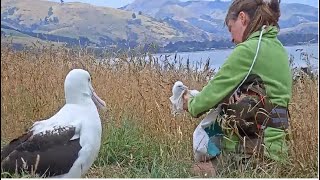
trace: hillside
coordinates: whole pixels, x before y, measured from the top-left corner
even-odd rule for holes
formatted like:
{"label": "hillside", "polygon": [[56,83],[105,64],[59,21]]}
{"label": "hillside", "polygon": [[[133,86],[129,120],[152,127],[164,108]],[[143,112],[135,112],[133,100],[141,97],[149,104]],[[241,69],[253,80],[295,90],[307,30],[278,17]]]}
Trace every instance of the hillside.
{"label": "hillside", "polygon": [[[157,19],[163,19],[165,20],[170,19],[172,24],[181,22],[185,22],[189,25],[197,28],[204,31],[217,36],[227,36],[228,34],[224,27],[224,20],[226,12],[230,4],[230,1],[222,1],[218,0],[214,1],[193,1],[181,2],[177,0],[158,0],[157,4],[153,4],[146,0],[135,0],[134,2],[120,9],[136,12],[141,12]],[[279,24],[281,29],[291,28],[292,29],[296,27],[302,23],[309,23],[313,22],[318,24],[318,9],[312,6],[296,3],[280,3],[281,15]],[[313,31],[312,33],[317,33],[317,31]],[[161,6],[157,5],[161,3]],[[305,26],[306,28],[310,27]]]}
{"label": "hillside", "polygon": [[[116,46],[121,47],[133,47],[139,44],[146,44],[155,43],[162,47],[175,43],[201,42],[205,44],[214,44],[214,48],[219,48],[219,44],[230,40],[230,36],[223,23],[226,11],[231,2],[219,1],[192,1],[182,2],[178,0],[160,0],[156,1],[138,0],[122,8],[118,9],[96,6],[84,3],[59,3],[43,0],[3,0],[1,3],[1,34],[3,38],[11,37],[18,37],[19,43],[31,41],[44,41],[63,42],[72,45],[86,45],[100,47]],[[314,7],[295,3],[289,4],[281,3],[282,15],[280,19],[281,32],[285,35],[290,35],[295,34],[300,37],[300,41],[309,41],[305,37],[314,37],[318,32],[318,9]],[[16,42],[16,38],[12,39]]]}
{"label": "hillside", "polygon": [[89,39],[90,42],[95,43],[108,45],[113,43],[122,41],[142,43],[148,43],[155,42],[164,43],[168,41],[182,39],[190,38],[202,40],[202,33],[189,31],[185,32],[182,32],[172,27],[165,22],[161,22],[149,17],[136,14],[134,18],[133,12],[104,7],[100,7],[82,3],[67,3],[63,4],[39,0],[40,1],[26,0],[6,0],[1,2],[1,25],[5,25],[24,32],[42,33],[52,35],[56,35],[74,38],[84,37]]}

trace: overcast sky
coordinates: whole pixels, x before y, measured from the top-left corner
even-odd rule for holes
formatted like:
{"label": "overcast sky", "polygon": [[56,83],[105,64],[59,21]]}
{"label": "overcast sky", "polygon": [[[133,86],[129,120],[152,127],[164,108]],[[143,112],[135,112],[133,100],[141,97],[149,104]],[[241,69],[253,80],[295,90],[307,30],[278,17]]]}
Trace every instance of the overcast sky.
{"label": "overcast sky", "polygon": [[[126,5],[134,1],[135,0],[64,0],[64,2],[81,2],[93,4],[99,6],[105,6],[109,7],[118,8]],[[281,0],[281,2],[286,3],[301,3],[311,5],[317,7],[318,7],[318,0]],[[60,0],[49,0],[51,1],[60,2]],[[182,1],[189,1],[187,0],[179,0]],[[207,0],[207,1],[211,1],[210,0]],[[211,0],[212,1],[214,1],[215,0]],[[155,1],[157,0],[153,0]]]}

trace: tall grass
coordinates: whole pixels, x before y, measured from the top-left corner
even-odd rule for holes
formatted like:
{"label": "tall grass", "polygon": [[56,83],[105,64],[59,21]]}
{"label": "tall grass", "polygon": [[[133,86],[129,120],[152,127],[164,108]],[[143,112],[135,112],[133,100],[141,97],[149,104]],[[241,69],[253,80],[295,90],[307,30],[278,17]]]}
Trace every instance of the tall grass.
{"label": "tall grass", "polygon": [[[200,90],[213,73],[207,62],[195,69],[190,68],[190,64],[182,64],[176,59],[171,62],[167,59],[160,59],[154,58],[149,54],[134,50],[130,52],[104,52],[97,61],[93,53],[83,50],[77,51],[61,47],[35,47],[34,49],[16,52],[8,47],[1,47],[1,141],[8,141],[21,133],[35,121],[48,118],[58,111],[64,103],[63,81],[66,75],[72,68],[82,68],[89,71],[93,79],[93,86],[100,97],[106,101],[108,110],[100,112],[103,128],[103,143],[98,157],[87,176],[100,178],[117,177],[131,178],[136,177],[192,177],[189,171],[192,161],[192,132],[201,119],[195,119],[186,114],[173,117],[171,113],[169,97],[171,96],[171,87],[175,81],[181,80],[191,88]],[[293,89],[293,98],[290,107],[291,116],[290,139],[291,144],[290,151],[290,166],[260,167],[260,170],[240,167],[230,168],[226,162],[218,173],[218,177],[316,177],[318,166],[318,83],[307,77],[303,78],[295,83]]]}

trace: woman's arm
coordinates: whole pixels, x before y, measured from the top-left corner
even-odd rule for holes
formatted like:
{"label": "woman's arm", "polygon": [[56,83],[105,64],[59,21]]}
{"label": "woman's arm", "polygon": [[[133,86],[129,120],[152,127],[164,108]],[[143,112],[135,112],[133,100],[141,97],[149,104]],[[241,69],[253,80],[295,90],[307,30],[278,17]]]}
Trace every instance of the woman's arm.
{"label": "woman's arm", "polygon": [[248,47],[243,43],[241,43],[236,47],[221,68],[214,77],[202,90],[200,93],[193,97],[189,97],[185,98],[185,102],[188,98],[187,105],[185,107],[193,117],[198,117],[212,108],[218,105],[224,99],[231,95],[244,78],[248,72],[254,57],[254,52]]}

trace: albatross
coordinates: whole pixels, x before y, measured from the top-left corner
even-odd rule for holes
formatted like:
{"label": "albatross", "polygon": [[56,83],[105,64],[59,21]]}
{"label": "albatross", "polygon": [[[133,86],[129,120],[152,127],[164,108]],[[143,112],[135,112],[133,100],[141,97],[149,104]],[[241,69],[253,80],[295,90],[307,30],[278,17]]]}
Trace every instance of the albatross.
{"label": "albatross", "polygon": [[183,96],[185,92],[189,93],[190,96],[194,96],[200,92],[196,90],[189,90],[187,86],[186,86],[180,81],[176,81],[173,86],[172,89],[172,96],[168,99],[171,101],[172,105],[172,114],[174,115],[178,114],[182,112],[184,112],[183,107]]}
{"label": "albatross", "polygon": [[50,118],[36,122],[25,133],[13,140],[2,149],[1,154],[1,165],[2,171],[12,173],[25,171],[26,172],[32,172],[46,177],[79,178],[87,172],[96,158],[100,149],[102,129],[98,109],[106,106],[105,102],[99,98],[92,87],[90,74],[86,71],[81,69],[72,69],[65,78],[64,86],[65,96],[65,105],[54,115]]}

